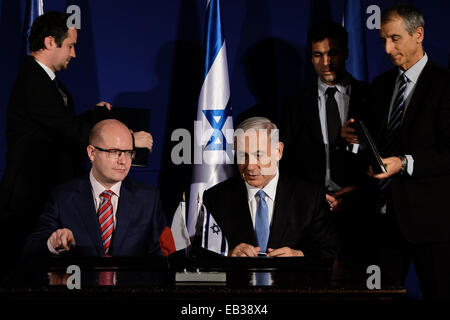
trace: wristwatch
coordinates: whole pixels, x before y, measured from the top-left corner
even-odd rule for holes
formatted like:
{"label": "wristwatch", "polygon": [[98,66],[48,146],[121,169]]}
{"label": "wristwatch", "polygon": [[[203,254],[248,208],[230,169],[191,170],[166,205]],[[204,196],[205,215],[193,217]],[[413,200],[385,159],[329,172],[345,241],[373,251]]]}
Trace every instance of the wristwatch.
{"label": "wristwatch", "polygon": [[401,169],[400,174],[405,174],[407,171],[407,166],[408,162],[406,156],[398,156],[398,157],[401,161]]}

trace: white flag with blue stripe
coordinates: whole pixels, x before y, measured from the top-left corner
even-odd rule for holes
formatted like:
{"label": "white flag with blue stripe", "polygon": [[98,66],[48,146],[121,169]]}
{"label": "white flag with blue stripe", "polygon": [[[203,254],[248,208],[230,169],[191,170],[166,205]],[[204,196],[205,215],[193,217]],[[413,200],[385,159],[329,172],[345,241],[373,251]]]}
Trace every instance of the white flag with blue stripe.
{"label": "white flag with blue stripe", "polygon": [[29,48],[29,44],[28,40],[31,28],[33,22],[36,18],[44,13],[43,10],[43,0],[27,0],[25,15],[24,27],[25,35],[24,34],[25,42],[26,54],[30,54]]}
{"label": "white flag with blue stripe", "polygon": [[202,209],[205,213],[203,222],[202,243],[202,247],[207,250],[226,256],[228,253],[228,244],[226,239],[222,232],[221,228],[219,226],[212,215],[207,210],[203,204]]}
{"label": "white flag with blue stripe", "polygon": [[188,229],[190,237],[194,237],[198,213],[198,200],[202,202],[203,191],[231,176],[232,170],[231,164],[233,160],[233,126],[231,112],[228,70],[226,47],[221,21],[220,0],[210,0],[207,5],[207,16],[205,40],[205,69],[203,82],[198,103],[197,121],[194,130],[194,154],[193,177],[190,192],[188,219]]}

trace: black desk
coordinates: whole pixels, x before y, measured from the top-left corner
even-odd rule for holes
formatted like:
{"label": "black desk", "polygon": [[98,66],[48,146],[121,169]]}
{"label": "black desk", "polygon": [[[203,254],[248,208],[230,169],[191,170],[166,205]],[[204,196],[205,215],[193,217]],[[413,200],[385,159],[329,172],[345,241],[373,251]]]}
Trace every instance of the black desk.
{"label": "black desk", "polygon": [[[401,300],[406,291],[402,286],[390,283],[388,279],[382,277],[381,289],[369,290],[365,282],[370,275],[366,273],[367,265],[337,261],[328,264],[301,258],[211,258],[199,260],[183,258],[148,257],[150,258],[54,258],[23,266],[11,274],[2,284],[0,291],[0,299],[12,302],[31,302],[48,303],[107,301],[119,303],[170,305],[171,311],[179,315],[185,307],[213,305],[225,313],[227,305],[262,306],[273,308],[273,306],[294,307],[301,303],[319,302],[390,301]],[[191,285],[174,281],[178,272],[184,273],[189,272],[199,273],[218,272],[226,277],[226,282],[213,282]],[[69,265],[76,265],[80,268],[81,282],[81,289],[67,289],[67,280],[71,275],[66,272]],[[105,282],[102,278],[106,274],[110,282]],[[263,275],[265,282],[256,281]]]}

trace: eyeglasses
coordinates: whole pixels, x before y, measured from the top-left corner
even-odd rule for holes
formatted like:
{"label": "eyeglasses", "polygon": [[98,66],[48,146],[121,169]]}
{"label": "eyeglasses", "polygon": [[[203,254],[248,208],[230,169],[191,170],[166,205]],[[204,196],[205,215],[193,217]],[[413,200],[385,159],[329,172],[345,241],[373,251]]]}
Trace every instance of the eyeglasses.
{"label": "eyeglasses", "polygon": [[92,146],[96,149],[100,151],[108,153],[107,154],[108,158],[117,159],[119,159],[123,153],[124,155],[125,153],[125,157],[132,160],[133,159],[135,158],[136,152],[135,150],[130,150],[110,149],[104,149],[96,146]]}

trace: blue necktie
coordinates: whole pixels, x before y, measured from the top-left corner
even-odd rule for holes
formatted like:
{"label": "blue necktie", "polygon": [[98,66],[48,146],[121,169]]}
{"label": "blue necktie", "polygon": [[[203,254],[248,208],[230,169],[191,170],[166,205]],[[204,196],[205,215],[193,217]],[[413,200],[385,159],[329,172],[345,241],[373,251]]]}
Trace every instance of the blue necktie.
{"label": "blue necktie", "polygon": [[[400,80],[399,86],[396,98],[392,107],[386,132],[385,137],[383,149],[382,149],[385,156],[393,156],[394,153],[400,127],[403,119],[405,100],[405,93],[408,79],[404,73],[402,73],[399,80]],[[380,181],[379,187],[383,191],[390,185],[391,179],[387,178]]]}
{"label": "blue necktie", "polygon": [[257,208],[255,222],[255,232],[257,243],[260,248],[260,252],[267,252],[267,246],[269,235],[269,226],[268,207],[265,198],[266,194],[263,190],[259,190],[256,195],[259,199],[259,203]]}

